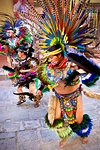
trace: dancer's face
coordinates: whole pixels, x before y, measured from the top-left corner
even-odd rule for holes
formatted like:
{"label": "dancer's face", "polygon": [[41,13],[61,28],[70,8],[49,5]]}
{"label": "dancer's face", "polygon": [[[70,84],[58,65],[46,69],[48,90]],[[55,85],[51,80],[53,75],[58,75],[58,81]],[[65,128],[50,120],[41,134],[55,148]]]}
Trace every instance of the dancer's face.
{"label": "dancer's face", "polygon": [[10,29],[7,33],[8,37],[14,37],[14,32],[11,30]]}
{"label": "dancer's face", "polygon": [[21,59],[23,57],[24,53],[25,52],[18,51],[18,55]]}
{"label": "dancer's face", "polygon": [[53,55],[49,56],[49,63],[50,61],[52,65],[55,66],[59,65],[61,60],[61,54],[57,54],[59,55]]}

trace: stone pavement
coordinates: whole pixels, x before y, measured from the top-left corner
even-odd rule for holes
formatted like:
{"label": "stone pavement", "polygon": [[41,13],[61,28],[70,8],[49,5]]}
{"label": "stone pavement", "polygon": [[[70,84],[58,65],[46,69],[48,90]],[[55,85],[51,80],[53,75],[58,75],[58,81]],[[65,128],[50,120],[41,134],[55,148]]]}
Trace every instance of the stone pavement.
{"label": "stone pavement", "polygon": [[[19,106],[16,105],[16,104],[18,100],[18,96],[14,95],[13,96],[13,92],[16,92],[16,88],[12,86],[10,81],[8,80],[1,80],[0,83],[0,150],[53,150],[59,150],[61,149],[57,146],[60,140],[59,138],[54,131],[49,131],[44,121],[44,117],[48,110],[48,99],[50,94],[54,94],[52,93],[53,92],[44,94],[44,95],[41,101],[40,107],[36,108],[34,108],[34,103],[27,98],[27,101],[23,104]],[[83,95],[83,99],[84,113],[88,113],[93,120],[94,125],[90,135],[89,138],[89,143],[85,145],[81,144],[81,139],[75,134],[73,134],[73,136],[69,138],[62,150],[100,150],[100,100],[89,98]],[[92,91],[100,92],[100,79],[95,86],[90,88],[88,89]]]}

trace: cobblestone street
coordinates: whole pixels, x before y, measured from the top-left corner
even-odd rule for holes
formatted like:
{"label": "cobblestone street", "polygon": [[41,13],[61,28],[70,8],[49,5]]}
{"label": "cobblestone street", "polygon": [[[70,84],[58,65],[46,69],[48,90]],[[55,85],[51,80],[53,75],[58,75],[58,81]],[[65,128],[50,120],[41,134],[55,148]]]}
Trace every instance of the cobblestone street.
{"label": "cobblestone street", "polygon": [[[44,94],[43,98],[42,98],[40,106],[38,108],[34,108],[34,103],[27,98],[27,101],[23,104],[19,106],[16,105],[16,104],[18,100],[18,96],[14,95],[13,92],[16,92],[16,88],[12,86],[10,81],[8,80],[1,80],[0,83],[0,150],[52,150],[50,149],[59,150],[61,149],[58,147],[58,144],[60,140],[59,138],[54,131],[49,131],[44,121],[44,117],[48,110],[48,99],[50,94],[52,94],[53,93],[48,93]],[[81,139],[75,134],[73,134],[73,136],[69,138],[65,145],[62,149],[65,150],[100,150],[100,100],[89,98],[83,95],[83,97],[84,113],[88,113],[93,120],[93,125],[94,123],[93,129],[89,137],[89,143],[85,145],[81,144]],[[88,89],[89,90],[97,92],[100,92],[100,79],[97,84],[95,86]]]}

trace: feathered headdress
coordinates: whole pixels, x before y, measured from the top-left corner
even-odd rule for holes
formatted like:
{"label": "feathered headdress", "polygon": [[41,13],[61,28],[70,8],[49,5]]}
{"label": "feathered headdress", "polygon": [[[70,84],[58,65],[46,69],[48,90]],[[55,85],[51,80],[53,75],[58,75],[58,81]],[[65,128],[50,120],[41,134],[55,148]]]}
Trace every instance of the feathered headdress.
{"label": "feathered headdress", "polygon": [[[65,55],[69,52],[73,51],[76,53],[83,53],[87,55],[89,56],[87,57],[97,57],[93,54],[95,53],[99,53],[100,55],[100,51],[96,50],[95,51],[93,46],[92,49],[90,46],[96,38],[96,37],[94,34],[94,28],[89,26],[87,22],[88,14],[87,9],[89,2],[89,0],[81,0],[77,3],[74,2],[76,1],[70,0],[66,0],[68,1],[62,0],[37,0],[38,4],[42,7],[44,15],[44,17],[41,16],[31,4],[29,1],[30,0],[25,0],[26,5],[26,9],[28,9],[29,16],[28,18],[37,24],[40,30],[38,33],[39,39],[40,40],[39,47],[40,48],[44,50],[43,52],[46,54],[47,49],[54,45],[58,44],[58,42],[61,46],[61,48]],[[60,49],[59,53],[61,51]],[[23,11],[22,14],[24,13]],[[55,55],[55,50],[54,53]]]}
{"label": "feathered headdress", "polygon": [[4,38],[9,38],[8,33],[10,31],[14,32],[14,35],[17,36],[23,36],[23,35],[25,31],[24,30],[22,21],[19,19],[20,20],[16,20],[11,16],[7,14],[3,13],[0,12],[0,17],[4,18],[2,19],[4,20],[0,20],[1,25],[0,28],[0,33],[3,39]]}
{"label": "feathered headdress", "polygon": [[[93,81],[94,76],[95,77],[95,81],[99,79],[100,73],[100,67],[94,62],[87,58],[87,57],[91,58],[96,57],[100,58],[94,54],[100,54],[100,51],[95,49],[100,43],[98,43],[95,47],[91,46],[92,44],[97,38],[94,33],[95,29],[94,27],[90,27],[88,24],[88,10],[87,12],[89,1],[91,0],[80,0],[76,3],[75,4],[75,0],[37,0],[38,5],[43,9],[43,18],[36,10],[32,5],[29,0],[25,0],[26,5],[25,3],[26,10],[30,10],[26,12],[21,11],[21,15],[25,18],[25,17],[24,13],[28,13],[28,19],[36,24],[36,28],[35,29],[37,32],[39,39],[40,42],[38,43],[39,45],[38,47],[42,49],[44,54],[44,55],[43,59],[51,55],[55,55],[59,53],[63,52],[65,59],[67,55],[67,58],[70,60],[75,63],[83,69],[88,73],[92,73],[97,74],[91,77]],[[72,77],[74,76],[75,78],[75,74],[73,72]],[[69,76],[69,80],[71,81],[71,76]],[[88,80],[84,83],[88,84]],[[41,71],[42,67],[40,67]],[[49,79],[45,79],[46,81]],[[89,78],[89,82],[90,84],[90,80]]]}
{"label": "feathered headdress", "polygon": [[[0,19],[1,17],[4,19],[0,20],[1,27],[0,25],[0,39],[1,37],[0,44],[1,44],[0,53],[5,54],[5,53],[2,47],[7,44],[6,38],[8,39],[10,38],[8,34],[9,31],[12,31],[14,33],[14,37],[16,37],[18,38],[14,41],[16,42],[13,42],[13,45],[8,44],[10,45],[9,46],[10,48],[14,48],[16,50],[18,47],[24,45],[22,46],[26,46],[26,44],[29,48],[32,42],[31,36],[30,36],[28,28],[24,26],[22,20],[20,19],[15,19],[11,16],[8,14],[0,12]],[[11,40],[13,41],[13,39]],[[7,55],[9,55],[8,53]]]}

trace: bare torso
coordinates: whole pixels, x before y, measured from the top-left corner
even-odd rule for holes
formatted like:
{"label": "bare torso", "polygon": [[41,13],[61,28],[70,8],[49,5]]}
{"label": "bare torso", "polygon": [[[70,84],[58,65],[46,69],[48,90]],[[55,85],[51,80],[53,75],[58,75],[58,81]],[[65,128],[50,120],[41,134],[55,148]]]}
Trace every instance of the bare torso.
{"label": "bare torso", "polygon": [[78,88],[80,83],[76,85],[72,86],[66,86],[65,88],[65,81],[62,81],[62,79],[59,83],[59,85],[54,88],[57,93],[62,94],[69,94],[73,92]]}

